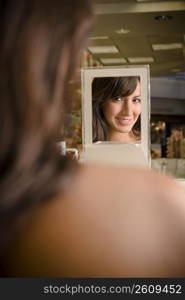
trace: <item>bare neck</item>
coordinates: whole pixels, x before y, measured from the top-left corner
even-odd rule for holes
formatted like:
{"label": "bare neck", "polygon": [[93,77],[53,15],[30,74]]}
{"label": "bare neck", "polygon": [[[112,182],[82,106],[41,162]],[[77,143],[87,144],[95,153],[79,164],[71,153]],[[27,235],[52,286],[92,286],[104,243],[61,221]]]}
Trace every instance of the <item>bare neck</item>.
{"label": "bare neck", "polygon": [[136,141],[136,137],[134,135],[132,131],[128,133],[113,132],[109,132],[108,136],[107,137],[107,141],[125,142],[128,143],[134,142]]}

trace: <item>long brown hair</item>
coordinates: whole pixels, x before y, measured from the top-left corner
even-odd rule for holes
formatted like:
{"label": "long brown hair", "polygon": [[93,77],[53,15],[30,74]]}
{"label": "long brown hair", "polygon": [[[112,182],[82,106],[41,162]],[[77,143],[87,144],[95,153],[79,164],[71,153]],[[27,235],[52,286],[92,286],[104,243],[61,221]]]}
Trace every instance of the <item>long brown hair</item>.
{"label": "long brown hair", "polygon": [[68,105],[68,99],[65,92],[69,80],[70,80],[85,41],[91,27],[92,17],[91,0],[8,0],[1,1],[0,16],[1,27],[0,31],[0,236],[0,242],[7,237],[7,225],[14,221],[18,216],[32,205],[51,198],[66,188],[66,177],[73,172],[74,163],[59,154],[55,145],[54,137],[61,123],[61,113]]}
{"label": "long brown hair", "polygon": [[[128,96],[132,94],[136,88],[138,81],[140,81],[140,77],[136,76],[129,76],[127,77],[99,77],[93,79],[92,86],[92,96],[93,118],[93,142],[100,141],[106,141],[108,133],[108,128],[103,112],[103,104],[109,99],[114,98],[118,96]],[[136,136],[140,136],[140,117],[139,117],[133,128],[133,132]]]}

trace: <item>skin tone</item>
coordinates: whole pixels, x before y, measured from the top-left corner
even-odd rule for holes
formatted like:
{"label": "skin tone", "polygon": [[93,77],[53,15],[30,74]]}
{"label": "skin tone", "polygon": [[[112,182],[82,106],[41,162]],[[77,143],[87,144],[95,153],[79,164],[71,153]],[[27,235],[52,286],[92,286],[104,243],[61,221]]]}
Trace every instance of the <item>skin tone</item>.
{"label": "skin tone", "polygon": [[160,174],[146,170],[140,170],[97,165],[84,165],[64,195],[40,205],[24,216],[25,220],[21,220],[21,224],[25,223],[22,231],[14,244],[10,247],[9,264],[9,275],[23,277],[130,277],[184,277],[185,267],[185,261],[184,257],[185,243],[184,237],[185,225],[184,219],[185,215],[184,189],[172,179]]}
{"label": "skin tone", "polygon": [[133,142],[137,141],[137,137],[134,134],[132,130],[133,127],[141,113],[141,89],[140,84],[138,81],[135,91],[130,95],[125,97],[119,96],[113,99],[109,99],[104,105],[103,110],[104,115],[108,125],[109,133],[107,139],[108,141],[129,142]]}

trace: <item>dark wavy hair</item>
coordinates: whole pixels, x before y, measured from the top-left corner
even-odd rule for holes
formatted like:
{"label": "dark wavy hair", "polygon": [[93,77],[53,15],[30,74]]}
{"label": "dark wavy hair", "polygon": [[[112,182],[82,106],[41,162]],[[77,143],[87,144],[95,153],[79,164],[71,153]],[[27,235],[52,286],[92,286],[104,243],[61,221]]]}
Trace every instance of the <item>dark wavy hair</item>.
{"label": "dark wavy hair", "polygon": [[[92,96],[93,118],[93,142],[102,141],[106,141],[108,134],[108,128],[103,112],[103,104],[109,99],[114,98],[118,96],[128,96],[132,94],[136,88],[138,81],[140,81],[140,76],[129,76],[127,77],[97,77],[93,79],[92,86]],[[137,138],[140,137],[140,126],[141,122],[139,117],[133,128],[133,132]]]}
{"label": "dark wavy hair", "polygon": [[68,106],[69,100],[66,93],[68,83],[73,74],[74,68],[80,61],[80,54],[92,25],[93,16],[90,0],[8,0],[1,1],[0,14],[0,134],[0,250],[10,235],[10,227],[20,215],[33,205],[49,199],[64,191],[67,187],[68,178],[74,173],[75,163],[59,154],[55,141],[56,132],[61,124],[62,111]]}

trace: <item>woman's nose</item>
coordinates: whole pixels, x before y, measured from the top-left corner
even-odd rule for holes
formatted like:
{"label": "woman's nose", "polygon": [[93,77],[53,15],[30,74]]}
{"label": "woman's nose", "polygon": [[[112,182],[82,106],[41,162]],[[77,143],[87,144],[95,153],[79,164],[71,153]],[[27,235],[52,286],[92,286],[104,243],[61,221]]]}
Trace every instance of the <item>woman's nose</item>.
{"label": "woman's nose", "polygon": [[128,101],[124,101],[122,105],[122,107],[121,112],[126,115],[131,115],[132,110],[132,106],[130,102]]}

